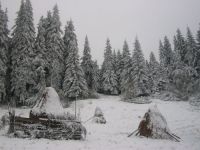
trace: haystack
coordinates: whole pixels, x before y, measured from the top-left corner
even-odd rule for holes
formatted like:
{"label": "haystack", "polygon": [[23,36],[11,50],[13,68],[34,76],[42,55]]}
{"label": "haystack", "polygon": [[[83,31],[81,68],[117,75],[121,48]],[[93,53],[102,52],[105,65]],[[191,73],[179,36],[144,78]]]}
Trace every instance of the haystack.
{"label": "haystack", "polygon": [[93,119],[93,122],[101,124],[105,124],[106,122],[106,118],[105,120],[104,115],[102,111],[99,107],[96,107],[95,112]]}
{"label": "haystack", "polygon": [[41,98],[39,100],[36,104],[32,109],[30,112],[30,118],[42,118],[57,119],[61,119],[74,120],[75,118],[74,116],[68,113],[65,113],[65,112],[62,105],[60,101],[60,99],[57,93],[54,88],[50,87],[46,87],[44,91]]}
{"label": "haystack", "polygon": [[167,124],[167,122],[164,116],[161,114],[156,105],[154,106],[149,108],[147,112],[145,114],[139,125],[137,130],[136,131],[136,135],[138,135],[152,138],[157,139],[169,139],[177,141],[179,141],[180,138],[174,134],[172,133]]}

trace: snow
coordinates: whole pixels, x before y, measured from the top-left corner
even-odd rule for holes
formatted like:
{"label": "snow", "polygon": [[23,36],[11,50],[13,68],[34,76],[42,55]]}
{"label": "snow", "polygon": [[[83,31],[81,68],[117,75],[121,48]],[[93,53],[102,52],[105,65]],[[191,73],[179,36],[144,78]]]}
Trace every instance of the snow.
{"label": "snow", "polygon": [[41,101],[34,106],[32,110],[33,113],[40,114],[45,113],[51,115],[60,115],[64,114],[64,110],[62,105],[60,101],[60,99],[57,93],[54,88],[50,87],[47,87],[44,92],[43,95],[45,94],[46,98],[46,100],[43,96],[41,100]]}
{"label": "snow", "polygon": [[[63,140],[34,139],[24,139],[10,138],[6,136],[0,135],[0,150],[21,150],[25,149],[30,150],[36,149],[45,150],[61,150],[65,149],[76,150],[147,150],[200,150],[200,109],[196,107],[191,106],[188,102],[179,102],[163,101],[156,99],[152,99],[152,104],[137,104],[120,101],[120,97],[116,96],[107,96],[101,95],[99,99],[81,100],[77,102],[78,111],[79,109],[81,114],[81,119],[83,122],[93,116],[96,107],[100,107],[104,113],[105,118],[106,116],[107,124],[96,124],[91,121],[89,121],[83,124],[87,130],[87,136],[86,140],[82,141],[77,141],[71,140],[67,141]],[[181,142],[176,142],[169,140],[152,139],[143,137],[132,136],[128,138],[128,134],[135,130],[138,126],[141,120],[148,108],[155,105],[156,104],[163,116],[166,118],[168,125],[172,132],[182,138]],[[26,115],[30,112],[26,109],[16,109],[17,114]],[[74,112],[74,104],[72,104],[70,108],[65,109],[65,111]],[[0,107],[0,116],[4,114],[6,110]]]}

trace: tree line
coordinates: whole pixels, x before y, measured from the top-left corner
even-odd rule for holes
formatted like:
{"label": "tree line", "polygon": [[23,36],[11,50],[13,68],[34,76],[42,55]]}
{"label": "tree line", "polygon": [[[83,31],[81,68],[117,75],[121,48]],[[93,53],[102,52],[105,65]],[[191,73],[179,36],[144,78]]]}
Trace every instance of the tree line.
{"label": "tree line", "polygon": [[200,88],[200,28],[196,34],[196,39],[193,35],[188,26],[187,28],[187,32],[185,37],[178,28],[176,32],[173,39],[173,48],[167,36],[165,36],[163,40],[160,40],[159,45],[159,61],[157,61],[155,56],[153,52],[150,53],[149,60],[145,60],[140,43],[137,36],[134,43],[134,47],[131,55],[127,42],[125,41],[122,49],[122,53],[119,49],[116,54],[115,49],[112,53],[110,42],[108,38],[105,49],[104,56],[104,61],[100,73],[99,92],[106,94],[121,94],[124,101],[143,96],[157,95],[161,95],[167,93],[173,95],[173,100],[188,100],[192,96],[196,96],[197,100],[200,96],[199,94]]}
{"label": "tree line", "polygon": [[51,86],[55,88],[61,98],[66,101],[78,98],[97,98],[97,92],[112,95],[117,95],[121,94],[124,100],[142,96],[148,96],[155,93],[165,91],[170,91],[176,94],[180,99],[188,99],[189,95],[197,94],[199,90],[200,66],[200,30],[198,30],[196,40],[188,27],[186,37],[184,37],[179,29],[174,37],[173,50],[167,37],[160,41],[159,52],[160,61],[157,61],[153,52],[151,52],[149,61],[145,60],[139,40],[136,38],[134,44],[134,49],[131,56],[128,44],[125,40],[122,50],[117,51],[113,50],[109,39],[107,39],[104,54],[104,61],[100,68],[96,61],[92,59],[88,37],[86,35],[82,59],[80,59],[78,52],[78,44],[72,19],[68,21],[63,32],[61,28],[58,6],[56,4],[52,11],[48,11],[46,16],[42,16],[39,21],[37,29],[37,35],[34,25],[33,12],[30,0],[22,0],[15,23],[10,34],[7,24],[8,23],[7,10],[3,10],[0,4],[0,103],[4,103],[15,102],[18,106],[27,105],[32,105],[41,95],[45,87]]}

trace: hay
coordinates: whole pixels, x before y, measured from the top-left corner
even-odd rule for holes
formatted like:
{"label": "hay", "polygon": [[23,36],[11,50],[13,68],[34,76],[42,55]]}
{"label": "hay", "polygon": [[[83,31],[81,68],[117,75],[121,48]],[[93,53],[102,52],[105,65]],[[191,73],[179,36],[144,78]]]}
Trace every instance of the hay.
{"label": "hay", "polygon": [[149,108],[147,112],[145,114],[138,127],[138,132],[135,134],[138,135],[148,137],[156,139],[168,139],[178,141],[177,136],[171,132],[169,128],[166,120],[164,116],[161,114],[156,105],[154,106]]}
{"label": "hay", "polygon": [[105,120],[104,115],[102,111],[99,107],[96,107],[95,112],[93,119],[93,122],[101,124],[105,124],[106,122],[106,118]]}

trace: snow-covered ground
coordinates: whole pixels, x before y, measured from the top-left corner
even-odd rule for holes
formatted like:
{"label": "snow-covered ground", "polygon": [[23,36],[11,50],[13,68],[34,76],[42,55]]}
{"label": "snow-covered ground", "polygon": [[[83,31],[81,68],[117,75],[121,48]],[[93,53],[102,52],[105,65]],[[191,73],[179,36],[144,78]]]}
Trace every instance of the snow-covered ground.
{"label": "snow-covered ground", "polygon": [[[1,135],[0,136],[0,150],[23,150],[27,149],[48,150],[62,150],[66,149],[75,150],[200,150],[200,110],[190,105],[186,102],[167,102],[154,99],[151,104],[134,104],[130,103],[122,102],[118,96],[107,96],[101,95],[101,98],[99,99],[82,100],[77,102],[78,108],[80,108],[81,116],[81,120],[84,121],[93,116],[96,106],[101,108],[108,123],[104,124],[96,124],[90,121],[89,121],[84,124],[87,129],[88,134],[86,140],[82,141],[78,141],[70,140],[69,141],[63,140],[33,139],[23,139],[11,138]],[[139,122],[144,114],[150,106],[156,104],[161,112],[166,118],[168,122],[168,125],[172,132],[173,132],[183,139],[180,143],[166,140],[149,139],[147,138],[133,136],[129,138],[126,136],[133,131],[138,127]],[[16,114],[24,115],[28,115],[28,109],[18,109]],[[66,109],[66,111],[74,112],[74,106],[72,103],[71,108]],[[4,114],[6,110],[0,107],[0,116]]]}

